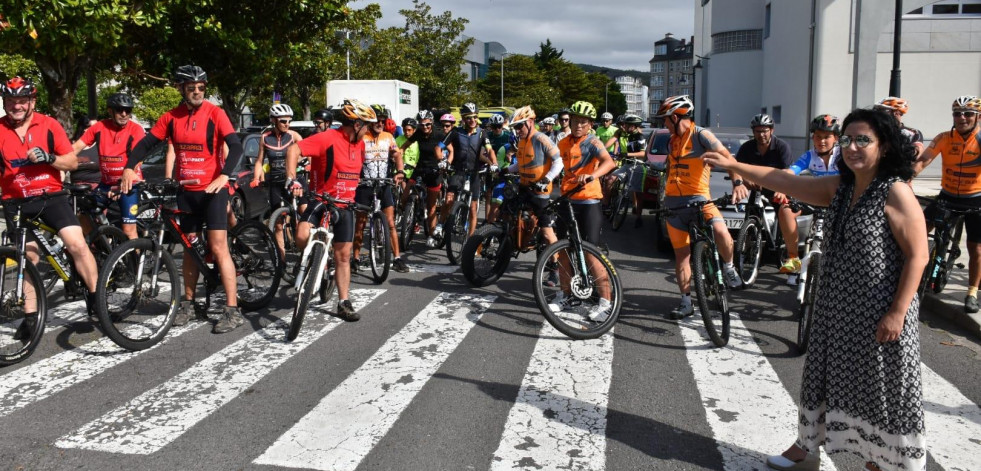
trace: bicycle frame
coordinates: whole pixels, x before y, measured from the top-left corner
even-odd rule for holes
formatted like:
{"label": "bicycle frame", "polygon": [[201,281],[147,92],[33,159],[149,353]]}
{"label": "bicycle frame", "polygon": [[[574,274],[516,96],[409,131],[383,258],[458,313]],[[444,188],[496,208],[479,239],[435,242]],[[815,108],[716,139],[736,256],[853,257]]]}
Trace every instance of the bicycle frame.
{"label": "bicycle frame", "polygon": [[[44,211],[39,212],[37,217],[23,221],[22,216],[22,205],[27,203],[31,199],[25,199],[15,204],[17,208],[13,219],[15,226],[9,229],[13,237],[8,237],[7,231],[3,235],[3,244],[8,245],[11,241],[16,240],[19,256],[18,283],[16,295],[19,299],[23,294],[23,265],[26,261],[26,248],[28,231],[34,234],[39,243],[40,256],[46,258],[66,287],[66,296],[70,291],[71,297],[77,296],[78,292],[77,286],[78,276],[74,269],[73,261],[66,256],[64,246],[59,249],[49,243],[48,238],[44,236],[44,232],[57,236],[57,230],[37,220]],[[65,190],[38,197],[46,200],[54,197],[69,194]],[[3,270],[0,275],[5,275],[6,266]],[[44,286],[35,289],[44,290]]]}
{"label": "bicycle frame", "polygon": [[777,217],[775,213],[772,216],[772,220],[767,217],[766,206],[767,200],[760,190],[752,190],[745,207],[744,224],[751,217],[755,217],[760,221],[764,237],[765,242],[770,249],[777,250],[780,246],[778,237],[780,233],[777,227]]}
{"label": "bicycle frame", "polygon": [[823,254],[824,227],[826,215],[824,209],[820,208],[814,212],[809,233],[805,244],[809,249],[801,261],[801,270],[799,274],[799,278],[796,298],[798,303],[803,302],[805,294],[806,283],[808,278],[808,272],[810,267],[809,263],[815,254]]}

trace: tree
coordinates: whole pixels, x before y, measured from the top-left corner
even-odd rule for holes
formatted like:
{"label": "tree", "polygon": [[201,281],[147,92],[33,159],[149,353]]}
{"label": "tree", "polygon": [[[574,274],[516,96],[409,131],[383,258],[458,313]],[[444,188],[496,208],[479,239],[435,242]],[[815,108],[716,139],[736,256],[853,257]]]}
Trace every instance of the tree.
{"label": "tree", "polygon": [[[538,115],[550,114],[560,109],[564,106],[560,100],[556,90],[550,87],[543,73],[536,65],[532,57],[517,55],[507,57],[504,61],[504,105],[516,107],[531,105]],[[501,91],[501,69],[500,62],[496,61],[490,64],[487,75],[484,80],[479,83],[480,90],[489,96],[499,99]]]}
{"label": "tree", "polygon": [[152,124],[163,114],[176,106],[180,103],[182,98],[180,93],[174,86],[167,86],[147,89],[141,94],[137,98],[134,109],[134,116],[145,122]]}
{"label": "tree", "polygon": [[565,50],[559,51],[553,46],[549,38],[545,43],[540,43],[540,51],[534,54],[534,60],[539,69],[544,70],[550,69],[553,62],[561,60]]}

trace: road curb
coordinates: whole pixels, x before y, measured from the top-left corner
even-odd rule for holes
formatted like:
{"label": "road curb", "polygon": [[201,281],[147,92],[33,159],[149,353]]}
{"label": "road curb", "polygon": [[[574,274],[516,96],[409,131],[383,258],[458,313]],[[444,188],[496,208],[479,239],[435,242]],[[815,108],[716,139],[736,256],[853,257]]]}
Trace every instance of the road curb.
{"label": "road curb", "polygon": [[954,323],[960,327],[966,330],[968,334],[977,339],[981,340],[981,313],[968,314],[964,312],[963,300],[958,300],[951,294],[942,294],[940,295],[927,295],[921,301],[921,312],[925,310],[933,314],[935,314]]}

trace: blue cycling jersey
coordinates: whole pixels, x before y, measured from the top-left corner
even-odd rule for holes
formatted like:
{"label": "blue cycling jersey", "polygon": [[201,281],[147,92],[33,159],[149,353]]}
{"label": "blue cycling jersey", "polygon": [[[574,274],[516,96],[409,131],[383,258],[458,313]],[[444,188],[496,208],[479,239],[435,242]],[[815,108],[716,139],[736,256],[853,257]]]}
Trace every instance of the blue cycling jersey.
{"label": "blue cycling jersey", "polygon": [[830,176],[839,174],[840,148],[836,145],[833,149],[829,161],[829,165],[826,166],[822,158],[812,150],[808,150],[796,161],[788,168],[797,175],[806,170],[810,172],[813,176]]}

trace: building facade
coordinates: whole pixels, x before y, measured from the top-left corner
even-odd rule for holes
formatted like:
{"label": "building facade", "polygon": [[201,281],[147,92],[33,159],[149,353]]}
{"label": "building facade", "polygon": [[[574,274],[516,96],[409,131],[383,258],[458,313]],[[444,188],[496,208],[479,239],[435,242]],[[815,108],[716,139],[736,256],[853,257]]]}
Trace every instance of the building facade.
{"label": "building facade", "polygon": [[500,60],[508,50],[500,43],[496,42],[485,42],[474,39],[461,65],[461,70],[471,82],[485,77],[487,73],[489,64],[491,60]]}
{"label": "building facade", "polygon": [[640,79],[629,76],[619,76],[614,79],[626,99],[627,109],[626,114],[635,114],[646,120],[648,115],[647,111],[648,93],[648,88]]}
{"label": "building facade", "polygon": [[[776,123],[775,133],[790,142],[795,151],[803,152],[809,145],[808,125],[813,116],[828,113],[843,117],[853,108],[870,106],[888,94],[892,59],[894,1],[890,0],[815,0],[784,2],[768,0],[695,0],[695,55],[698,59],[695,80],[696,121],[701,125],[747,127],[753,115],[763,112],[771,115]],[[933,1],[905,0],[901,34],[901,96],[910,101],[910,111],[903,120],[907,125],[921,129],[927,139],[951,127],[950,104],[958,95],[975,95],[981,93],[981,4],[976,0]]]}
{"label": "building facade", "polygon": [[694,89],[693,70],[693,40],[677,39],[671,33],[667,33],[664,38],[654,43],[654,56],[650,61],[650,76],[648,106],[649,115],[655,114],[663,101],[670,96],[681,95],[691,95]]}

